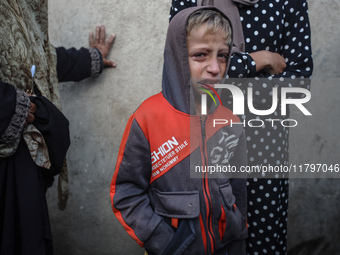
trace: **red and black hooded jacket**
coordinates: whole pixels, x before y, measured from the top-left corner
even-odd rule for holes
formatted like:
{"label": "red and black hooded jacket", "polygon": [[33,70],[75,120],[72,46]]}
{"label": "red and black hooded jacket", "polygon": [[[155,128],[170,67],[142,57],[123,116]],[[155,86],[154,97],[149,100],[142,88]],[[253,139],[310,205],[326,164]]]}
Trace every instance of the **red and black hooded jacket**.
{"label": "red and black hooded jacket", "polygon": [[[149,255],[173,254],[217,254],[240,255],[245,254],[245,239],[247,235],[246,222],[246,178],[233,178],[235,175],[211,175],[205,171],[211,167],[233,166],[238,172],[241,167],[246,165],[246,149],[243,125],[219,125],[213,128],[213,120],[223,118],[239,122],[239,118],[226,108],[220,105],[203,122],[198,115],[190,114],[192,91],[190,84],[190,74],[186,41],[186,22],[191,13],[202,7],[194,7],[181,11],[171,22],[168,30],[164,54],[164,65],[162,83],[162,91],[144,101],[129,119],[123,136],[111,185],[110,193],[113,210],[116,216],[128,233],[140,246],[144,246]],[[203,7],[204,8],[216,9],[212,7]]]}

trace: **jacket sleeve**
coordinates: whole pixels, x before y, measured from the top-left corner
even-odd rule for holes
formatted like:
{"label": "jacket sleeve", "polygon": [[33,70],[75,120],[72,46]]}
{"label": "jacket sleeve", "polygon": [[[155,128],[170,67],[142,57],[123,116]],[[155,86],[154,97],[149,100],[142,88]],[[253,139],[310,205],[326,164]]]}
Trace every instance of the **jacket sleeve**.
{"label": "jacket sleeve", "polygon": [[18,90],[13,86],[9,84],[4,83],[0,80],[0,144],[9,143],[14,140],[20,138],[29,110],[30,106],[30,100],[27,94],[22,91]]}
{"label": "jacket sleeve", "polygon": [[[237,178],[232,178],[230,182],[233,190],[233,193],[236,198],[236,204],[240,211],[241,210],[243,216],[246,218],[247,206],[247,195],[246,186],[247,178],[247,174],[239,171],[239,172],[235,177]],[[231,165],[236,166],[237,170],[241,170],[241,167],[247,166],[247,154],[245,134],[243,130],[241,137],[240,135],[240,137],[237,149],[234,154],[234,156],[231,161]]]}
{"label": "jacket sleeve", "polygon": [[163,218],[154,212],[150,204],[148,193],[151,174],[151,155],[149,143],[143,132],[132,114],[129,120],[123,136],[117,159],[116,167],[111,184],[110,190],[110,194],[113,210],[117,218],[124,227],[128,233],[140,246],[145,247],[149,254],[162,254],[172,239],[174,232],[170,226],[164,222]]}
{"label": "jacket sleeve", "polygon": [[[247,192],[246,188],[247,176],[244,172],[236,176],[229,181],[232,187],[233,193],[236,199],[236,204],[239,211],[240,209],[242,216],[242,225],[241,234],[239,240],[235,240],[229,244],[228,254],[233,254],[246,255],[246,245],[245,241],[247,237],[248,233],[247,226]],[[237,149],[231,162],[230,161],[231,165],[236,166],[239,171],[242,166],[247,166],[246,142],[244,130],[241,135]]]}
{"label": "jacket sleeve", "polygon": [[82,48],[78,50],[74,48],[66,49],[63,47],[56,48],[57,58],[57,70],[59,82],[76,81],[80,81],[91,76],[98,76],[102,72],[103,68],[103,61],[102,56],[98,49],[94,48]]}

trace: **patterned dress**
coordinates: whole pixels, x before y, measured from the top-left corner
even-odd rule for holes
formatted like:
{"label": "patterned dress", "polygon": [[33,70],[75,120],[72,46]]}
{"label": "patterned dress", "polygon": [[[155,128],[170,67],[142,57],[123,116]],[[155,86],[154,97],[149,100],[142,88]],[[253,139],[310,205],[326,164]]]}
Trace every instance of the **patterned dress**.
{"label": "patterned dress", "polygon": [[[288,80],[287,85],[291,79],[305,77],[310,79],[313,68],[313,64],[310,41],[310,31],[307,0],[260,0],[254,6],[238,5],[245,41],[245,53],[238,53],[233,55],[228,73],[228,77],[240,77],[244,78],[255,77],[268,79],[275,78]],[[247,251],[249,255],[276,254],[281,255],[287,253],[286,243],[287,237],[288,195],[289,180],[285,174],[272,178],[248,178],[248,212],[249,236],[247,240]],[[262,126],[257,128],[246,126],[248,161],[250,165],[263,165],[280,166],[288,164],[288,147],[289,129],[278,123],[265,122]],[[256,65],[249,53],[264,50],[280,53],[285,59],[287,66],[284,72],[279,75],[272,76],[263,72],[256,73]],[[259,97],[262,102],[270,101],[272,94],[272,87],[265,82],[253,88],[254,98]],[[170,19],[182,9],[197,5],[195,0],[173,0],[170,12]],[[280,107],[266,119],[284,119],[288,116],[280,116]],[[260,118],[246,111],[242,118],[246,120]],[[309,82],[298,85],[309,90]]]}
{"label": "patterned dress", "polygon": [[[8,0],[0,0],[0,137],[0,254],[53,254],[52,237],[45,193],[48,187],[52,185],[54,178],[58,173],[59,195],[58,203],[60,210],[65,208],[68,194],[67,183],[67,173],[64,161],[69,144],[69,124],[66,118],[58,109],[58,89],[55,87],[59,81],[78,81],[97,74],[95,70],[101,72],[103,65],[100,52],[94,48],[77,50],[60,47],[56,49],[49,43],[48,32],[48,1],[38,0],[16,1]],[[25,122],[32,102],[37,106],[34,123],[24,127]],[[31,69],[33,65],[37,68],[32,79]],[[36,96],[28,97],[34,92]]]}

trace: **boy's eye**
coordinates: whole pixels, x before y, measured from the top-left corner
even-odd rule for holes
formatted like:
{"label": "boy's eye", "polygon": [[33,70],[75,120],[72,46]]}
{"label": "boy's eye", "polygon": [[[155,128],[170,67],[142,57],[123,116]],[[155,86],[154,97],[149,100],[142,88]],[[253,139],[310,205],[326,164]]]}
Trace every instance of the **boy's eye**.
{"label": "boy's eye", "polygon": [[219,54],[218,56],[219,60],[220,58],[221,60],[226,62],[228,59],[228,54]]}
{"label": "boy's eye", "polygon": [[196,53],[194,56],[194,57],[200,59],[198,58],[203,58],[207,55],[204,53]]}

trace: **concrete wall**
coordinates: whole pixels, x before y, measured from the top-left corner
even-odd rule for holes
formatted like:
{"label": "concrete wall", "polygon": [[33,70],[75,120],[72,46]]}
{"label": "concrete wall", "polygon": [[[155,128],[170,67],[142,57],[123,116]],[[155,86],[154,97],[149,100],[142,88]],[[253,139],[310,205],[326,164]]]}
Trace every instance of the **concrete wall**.
{"label": "concrete wall", "polygon": [[[100,77],[77,83],[60,84],[61,100],[64,113],[70,119],[72,144],[68,154],[68,160],[70,175],[70,197],[65,211],[59,211],[57,207],[56,184],[48,191],[48,200],[56,255],[105,254],[143,254],[143,250],[128,236],[113,214],[110,204],[109,187],[113,172],[120,142],[128,117],[142,101],[151,95],[160,91],[161,83],[162,57],[170,5],[170,0],[145,1],[91,0],[83,1],[49,0],[50,36],[52,42],[55,46],[76,47],[88,46],[88,32],[94,29],[96,25],[105,24],[107,28],[107,34],[114,33],[118,36],[109,57],[117,62],[116,69],[106,69]],[[339,0],[309,0],[315,70],[312,86],[312,100],[307,106],[314,116],[305,119],[294,108],[291,116],[299,120],[299,125],[291,130],[291,162],[296,163],[339,163],[340,150],[338,145],[339,135],[336,127],[340,124],[339,109],[340,103],[338,95],[340,91],[337,80],[339,76],[339,10]],[[292,254],[340,254],[340,200],[340,180],[320,179],[291,179],[290,191],[289,237],[288,244]],[[313,251],[306,251],[311,247]]]}
{"label": "concrete wall", "polygon": [[[292,116],[300,121],[298,127],[291,129],[290,161],[297,164],[312,163],[324,163],[330,165],[340,162],[339,136],[340,112],[339,83],[340,73],[338,69],[340,62],[340,31],[339,27],[340,21],[338,13],[340,9],[340,0],[309,0],[309,12],[312,31],[312,46],[314,58],[314,70],[311,90],[312,98],[307,107],[313,115],[312,117],[303,117],[297,112],[293,112]],[[291,179],[290,184],[290,195],[288,229],[288,245],[292,255],[298,254],[319,255],[340,255],[340,179]]]}

